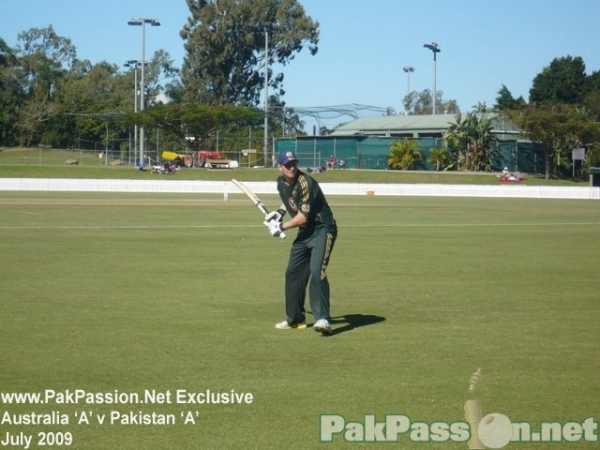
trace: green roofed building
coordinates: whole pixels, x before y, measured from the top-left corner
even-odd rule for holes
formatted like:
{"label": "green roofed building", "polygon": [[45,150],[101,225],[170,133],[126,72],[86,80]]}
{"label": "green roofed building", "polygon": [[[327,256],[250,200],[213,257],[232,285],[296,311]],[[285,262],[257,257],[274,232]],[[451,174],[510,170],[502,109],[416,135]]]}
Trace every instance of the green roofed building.
{"label": "green roofed building", "polygon": [[372,136],[402,138],[442,138],[444,133],[452,124],[456,123],[456,117],[453,113],[443,115],[410,115],[375,117],[368,117],[360,118],[340,126],[333,131],[329,136]]}
{"label": "green roofed building", "polygon": [[[340,168],[338,162],[342,159],[345,168],[376,169],[388,169],[387,158],[390,152],[390,146],[393,142],[405,139],[418,139],[419,150],[423,156],[415,170],[435,170],[427,160],[431,149],[445,147],[444,134],[452,124],[456,124],[456,114],[443,114],[441,115],[413,115],[362,117],[337,127],[328,136],[298,136],[294,138],[282,138],[275,141],[275,152],[289,149],[294,150],[298,155],[302,165],[310,167],[326,167],[328,158],[332,157],[336,159],[336,168]],[[493,132],[499,140],[499,159],[492,169],[500,171],[506,166],[512,171],[520,171],[526,173],[543,173],[543,156],[534,144],[520,136],[519,131],[507,118],[491,113]]]}

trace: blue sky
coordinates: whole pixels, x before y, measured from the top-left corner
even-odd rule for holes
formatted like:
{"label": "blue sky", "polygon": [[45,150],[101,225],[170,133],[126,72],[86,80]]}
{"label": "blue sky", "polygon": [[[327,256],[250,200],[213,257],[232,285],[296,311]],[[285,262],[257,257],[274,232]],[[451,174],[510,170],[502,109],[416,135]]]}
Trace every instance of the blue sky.
{"label": "blue sky", "polygon": [[[463,112],[470,111],[479,101],[493,107],[498,91],[504,83],[516,98],[522,95],[527,101],[533,78],[556,57],[579,56],[583,58],[588,74],[600,70],[600,32],[598,28],[600,2],[596,0],[504,0],[500,2],[468,0],[299,0],[308,15],[320,23],[319,52],[313,57],[305,50],[286,66],[279,69],[284,73],[287,106],[312,107],[352,104],[392,107],[398,112],[403,112],[402,100],[408,89],[408,76],[401,68],[411,65],[415,70],[410,76],[410,89],[420,91],[433,88],[433,54],[423,44],[435,42],[440,46],[436,68],[437,90],[442,91],[444,100],[455,99]],[[158,18],[162,27],[146,27],[146,58],[158,49],[167,50],[180,68],[184,55],[183,42],[178,34],[190,15],[185,0],[1,0],[0,35],[10,46],[16,46],[18,33],[36,27],[52,26],[59,35],[70,38],[77,48],[79,57],[96,63],[103,60],[120,65],[127,60],[141,58],[141,28],[126,25],[130,18]],[[337,118],[325,125],[332,126],[344,120]]]}

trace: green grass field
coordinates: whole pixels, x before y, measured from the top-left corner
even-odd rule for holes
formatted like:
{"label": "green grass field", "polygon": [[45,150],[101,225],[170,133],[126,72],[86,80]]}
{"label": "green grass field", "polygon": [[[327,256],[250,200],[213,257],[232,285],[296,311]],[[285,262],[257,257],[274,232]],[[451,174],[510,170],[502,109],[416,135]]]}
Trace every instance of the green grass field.
{"label": "green grass field", "polygon": [[[194,168],[178,170],[174,175],[153,174],[150,168],[141,171],[131,166],[107,166],[105,160],[98,157],[98,152],[81,153],[76,150],[72,151],[44,149],[0,149],[0,178],[14,177],[19,178],[104,178],[151,179],[162,178],[190,180],[229,180],[233,177],[249,181],[273,180],[278,173],[275,169],[252,169],[245,166],[234,170],[221,169],[211,170]],[[386,183],[406,183],[413,184],[424,183],[447,184],[499,184],[498,173],[472,172],[443,172],[384,170],[336,170],[314,175],[321,182]],[[527,178],[524,183],[528,185],[573,186],[589,186],[589,175],[581,176],[580,171],[574,179],[545,179],[539,174],[525,174]],[[80,164],[76,166],[64,166],[67,159],[77,159]],[[307,165],[301,160],[300,165],[305,171]]]}
{"label": "green grass field", "polygon": [[[308,330],[278,331],[272,325],[283,318],[283,273],[291,241],[270,238],[255,208],[239,193],[224,201],[222,196],[2,192],[0,196],[0,343],[0,393],[86,390],[90,393],[141,393],[152,390],[170,394],[171,403],[68,404],[0,403],[0,414],[18,415],[57,412],[68,416],[68,425],[1,424],[0,437],[23,432],[38,440],[38,433],[72,433],[74,449],[296,449],[391,448],[382,443],[351,444],[339,433],[330,444],[319,442],[321,414],[341,415],[348,421],[361,422],[371,413],[381,422],[387,415],[404,414],[414,422],[453,422],[463,420],[470,375],[481,367],[483,378],[478,394],[484,415],[495,411],[539,430],[541,422],[582,422],[590,416],[600,416],[600,295],[597,284],[600,262],[600,203],[592,201],[384,197],[329,197],[341,229],[329,268],[334,335],[328,338]],[[193,393],[252,393],[250,404],[187,404],[175,402],[177,389]],[[126,425],[97,419],[112,412],[174,414],[175,425]],[[393,448],[467,449],[466,442],[414,443],[405,434]],[[554,443],[552,448],[596,449],[599,442]],[[548,449],[548,444],[510,443],[509,448]],[[266,205],[276,205],[275,197],[265,196]]]}

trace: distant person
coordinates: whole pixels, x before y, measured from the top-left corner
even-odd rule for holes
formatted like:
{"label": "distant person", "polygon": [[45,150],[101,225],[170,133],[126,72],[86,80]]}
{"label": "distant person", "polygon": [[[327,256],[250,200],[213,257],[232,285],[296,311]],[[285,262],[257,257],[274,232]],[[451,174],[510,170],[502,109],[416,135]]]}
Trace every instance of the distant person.
{"label": "distant person", "polygon": [[327,169],[329,170],[333,170],[335,166],[336,160],[336,159],[332,154],[327,160]]}

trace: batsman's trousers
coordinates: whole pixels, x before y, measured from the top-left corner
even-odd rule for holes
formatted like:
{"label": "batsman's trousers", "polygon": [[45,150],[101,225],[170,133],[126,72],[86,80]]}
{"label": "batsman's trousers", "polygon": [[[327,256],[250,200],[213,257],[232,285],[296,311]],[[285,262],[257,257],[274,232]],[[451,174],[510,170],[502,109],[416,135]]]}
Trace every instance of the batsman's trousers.
{"label": "batsman's trousers", "polygon": [[317,229],[308,239],[294,241],[290,252],[288,264],[285,274],[285,291],[286,313],[288,323],[296,323],[305,320],[305,303],[307,287],[310,301],[311,311],[315,320],[324,319],[330,320],[330,289],[326,271],[337,236],[337,227]]}

